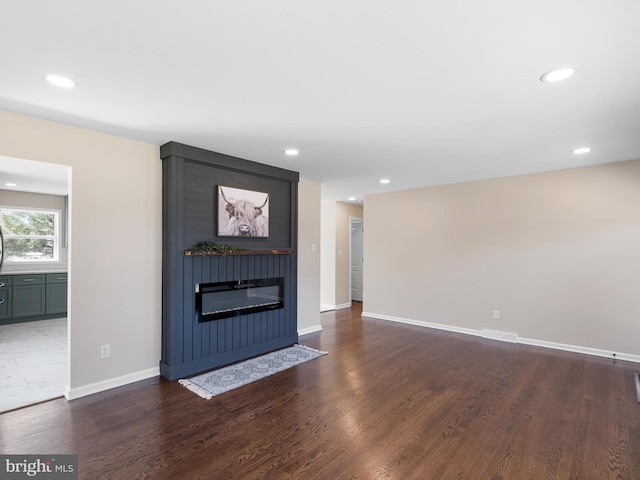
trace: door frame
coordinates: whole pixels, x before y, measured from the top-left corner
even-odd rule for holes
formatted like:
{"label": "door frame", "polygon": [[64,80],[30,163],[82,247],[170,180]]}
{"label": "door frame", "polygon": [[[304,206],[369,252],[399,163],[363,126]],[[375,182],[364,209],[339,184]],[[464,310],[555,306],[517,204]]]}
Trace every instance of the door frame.
{"label": "door frame", "polygon": [[[350,216],[349,219],[349,292],[350,304],[353,300],[352,295],[352,279],[351,270],[353,249],[352,242],[352,229],[354,224],[362,224],[363,235],[364,237],[364,222],[363,218]],[[363,251],[363,257],[364,255],[364,249]],[[362,264],[362,270],[364,268]],[[363,270],[362,272],[362,278],[363,276]]]}

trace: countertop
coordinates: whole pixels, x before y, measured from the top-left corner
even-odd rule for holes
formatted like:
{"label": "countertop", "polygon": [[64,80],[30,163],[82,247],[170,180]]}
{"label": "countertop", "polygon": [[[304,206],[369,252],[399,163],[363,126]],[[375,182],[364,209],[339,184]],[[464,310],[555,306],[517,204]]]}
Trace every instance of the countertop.
{"label": "countertop", "polygon": [[34,270],[32,271],[14,271],[8,272],[4,271],[0,272],[0,275],[12,275],[10,276],[19,275],[25,275],[48,274],[65,274],[69,272],[62,270]]}

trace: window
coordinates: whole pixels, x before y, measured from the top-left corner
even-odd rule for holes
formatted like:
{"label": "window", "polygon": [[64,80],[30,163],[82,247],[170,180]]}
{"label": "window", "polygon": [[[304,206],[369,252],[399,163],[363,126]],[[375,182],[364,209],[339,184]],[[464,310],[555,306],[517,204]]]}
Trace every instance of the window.
{"label": "window", "polygon": [[17,262],[46,262],[59,260],[59,223],[60,211],[8,208],[2,207],[0,211],[0,218],[4,239],[4,259],[6,263]]}

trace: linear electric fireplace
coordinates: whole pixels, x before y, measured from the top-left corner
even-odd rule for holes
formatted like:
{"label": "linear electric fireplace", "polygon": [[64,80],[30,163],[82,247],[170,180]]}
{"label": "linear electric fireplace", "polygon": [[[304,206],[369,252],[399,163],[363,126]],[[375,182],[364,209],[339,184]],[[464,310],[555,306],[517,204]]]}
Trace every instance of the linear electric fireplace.
{"label": "linear electric fireplace", "polygon": [[284,278],[273,278],[211,283],[196,283],[195,287],[196,301],[196,322],[199,323],[269,310],[280,309],[284,307]]}

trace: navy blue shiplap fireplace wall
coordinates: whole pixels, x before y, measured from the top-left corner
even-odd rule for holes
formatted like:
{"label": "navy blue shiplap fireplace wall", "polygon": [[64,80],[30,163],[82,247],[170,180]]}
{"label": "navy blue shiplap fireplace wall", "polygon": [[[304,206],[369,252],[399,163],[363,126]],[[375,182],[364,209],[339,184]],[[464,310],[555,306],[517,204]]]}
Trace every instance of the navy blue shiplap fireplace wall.
{"label": "navy blue shiplap fireplace wall", "polygon": [[[161,375],[170,380],[188,376],[297,343],[297,219],[298,173],[177,143],[171,141],[160,148],[163,167],[163,302]],[[196,322],[196,284],[238,281],[284,277],[284,308],[240,315],[204,322]],[[216,219],[217,203],[217,189],[218,185],[269,193],[269,238],[217,237]],[[195,242],[212,241],[247,250],[241,254],[225,255],[184,255]]]}

